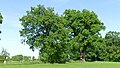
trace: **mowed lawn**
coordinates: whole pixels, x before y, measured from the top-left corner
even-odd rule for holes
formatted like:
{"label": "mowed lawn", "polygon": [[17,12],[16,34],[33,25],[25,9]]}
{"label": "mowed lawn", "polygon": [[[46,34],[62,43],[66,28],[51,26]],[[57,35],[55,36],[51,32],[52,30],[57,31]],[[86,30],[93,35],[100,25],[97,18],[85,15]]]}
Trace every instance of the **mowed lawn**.
{"label": "mowed lawn", "polygon": [[114,63],[116,62],[83,62],[79,63],[74,63],[60,64],[38,64],[24,65],[0,65],[0,68],[120,68],[120,63],[118,62]]}

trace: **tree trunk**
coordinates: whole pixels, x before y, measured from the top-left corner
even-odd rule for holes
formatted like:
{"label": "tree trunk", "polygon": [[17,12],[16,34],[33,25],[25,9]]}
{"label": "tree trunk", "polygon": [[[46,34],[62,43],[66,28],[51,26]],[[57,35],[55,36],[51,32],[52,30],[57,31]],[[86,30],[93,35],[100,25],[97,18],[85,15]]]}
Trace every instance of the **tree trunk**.
{"label": "tree trunk", "polygon": [[80,61],[85,61],[85,50],[80,50]]}

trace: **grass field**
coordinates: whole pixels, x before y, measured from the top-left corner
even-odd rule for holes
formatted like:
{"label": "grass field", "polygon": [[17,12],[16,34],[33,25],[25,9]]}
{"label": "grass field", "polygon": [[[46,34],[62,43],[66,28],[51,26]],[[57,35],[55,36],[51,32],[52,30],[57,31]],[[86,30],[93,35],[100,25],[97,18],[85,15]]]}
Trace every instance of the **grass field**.
{"label": "grass field", "polygon": [[33,64],[29,65],[31,64],[26,65],[20,64],[22,65],[12,65],[8,64],[4,65],[6,64],[2,64],[1,63],[0,68],[120,68],[120,63],[116,62],[117,63],[113,62],[115,63],[111,62],[81,62],[79,63],[74,63],[60,64]]}

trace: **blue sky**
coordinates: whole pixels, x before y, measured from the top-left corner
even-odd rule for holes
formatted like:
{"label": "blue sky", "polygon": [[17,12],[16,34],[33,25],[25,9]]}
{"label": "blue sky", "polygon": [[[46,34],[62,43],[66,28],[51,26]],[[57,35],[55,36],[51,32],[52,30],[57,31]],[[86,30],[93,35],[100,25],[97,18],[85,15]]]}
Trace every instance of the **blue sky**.
{"label": "blue sky", "polygon": [[21,28],[21,27],[20,23],[19,18],[26,14],[26,12],[28,9],[29,11],[31,6],[35,6],[35,7],[39,4],[41,4],[45,6],[46,7],[54,7],[56,13],[57,11],[59,14],[63,13],[65,9],[74,9],[78,10],[87,9],[91,11],[94,11],[98,16],[101,21],[104,22],[105,26],[106,26],[106,30],[105,31],[101,31],[103,38],[106,33],[107,32],[111,30],[112,31],[119,31],[120,33],[120,0],[18,0],[9,0],[11,1],[5,0],[1,0],[0,3],[0,11],[2,14],[4,18],[3,20],[3,24],[0,27],[1,30],[2,28],[2,34],[0,34],[0,36],[2,40],[0,42],[0,52],[2,47],[7,49],[7,50],[11,55],[11,56],[15,55],[20,54],[31,56],[38,56],[38,50],[35,50],[35,52],[32,52],[32,50],[30,50],[28,45],[25,45],[21,44],[21,38],[19,32],[19,31]]}

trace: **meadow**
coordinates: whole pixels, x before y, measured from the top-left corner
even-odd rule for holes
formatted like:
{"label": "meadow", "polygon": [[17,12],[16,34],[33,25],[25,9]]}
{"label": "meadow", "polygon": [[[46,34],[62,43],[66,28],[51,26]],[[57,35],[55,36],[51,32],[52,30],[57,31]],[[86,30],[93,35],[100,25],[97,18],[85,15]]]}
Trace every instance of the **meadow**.
{"label": "meadow", "polygon": [[73,63],[59,64],[0,64],[0,68],[120,68],[120,63],[118,62],[81,62],[77,63]]}

